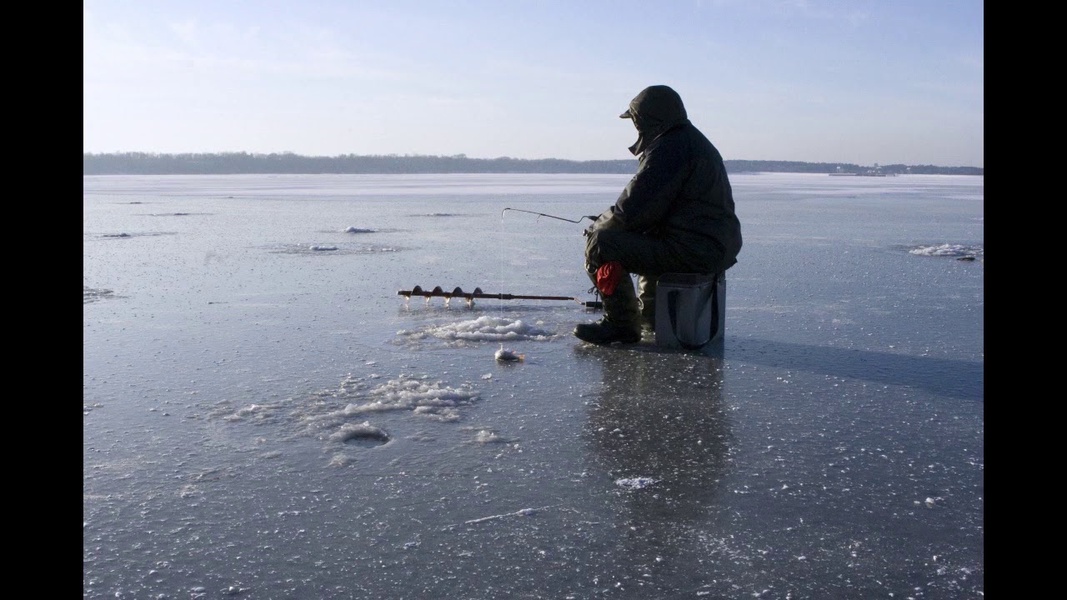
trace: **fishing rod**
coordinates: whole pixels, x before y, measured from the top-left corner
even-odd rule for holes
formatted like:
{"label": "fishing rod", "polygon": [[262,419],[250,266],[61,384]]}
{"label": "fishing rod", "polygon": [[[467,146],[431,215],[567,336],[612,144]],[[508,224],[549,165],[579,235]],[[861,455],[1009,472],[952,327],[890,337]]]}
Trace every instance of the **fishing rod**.
{"label": "fishing rod", "polygon": [[428,302],[430,297],[443,297],[448,301],[456,297],[465,299],[469,306],[473,304],[473,299],[524,300],[570,300],[578,302],[587,308],[597,309],[602,308],[602,303],[598,301],[584,301],[575,297],[567,296],[533,295],[525,295],[502,293],[485,293],[479,288],[469,293],[456,286],[451,292],[446,292],[439,286],[429,291],[423,290],[420,286],[416,286],[410,290],[399,290],[396,294],[409,299],[413,296],[425,297]]}
{"label": "fishing rod", "polygon": [[552,215],[523,209],[505,208],[502,211],[502,216],[503,218],[503,213],[510,210],[518,212],[522,212],[555,219],[572,223],[579,223],[584,219],[589,219],[596,222],[597,217],[591,216],[584,216],[576,220],[567,219],[562,217]]}

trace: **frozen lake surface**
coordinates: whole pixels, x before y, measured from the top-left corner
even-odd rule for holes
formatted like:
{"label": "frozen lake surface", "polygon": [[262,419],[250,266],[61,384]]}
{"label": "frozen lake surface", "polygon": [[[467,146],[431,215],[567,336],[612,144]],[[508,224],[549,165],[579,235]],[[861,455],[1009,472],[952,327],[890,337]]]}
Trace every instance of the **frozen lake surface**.
{"label": "frozen lake surface", "polygon": [[[984,596],[984,178],[967,176],[829,177],[824,174],[731,174],[745,242],[737,265],[727,272],[725,340],[700,352],[667,351],[647,340],[630,347],[589,347],[570,335],[575,324],[600,318],[576,301],[451,301],[397,296],[414,287],[593,299],[582,268],[582,225],[502,209],[510,207],[578,219],[610,206],[629,178],[616,175],[409,175],[101,176],[84,178],[83,331],[83,589],[85,598],[824,598],[978,598]],[[521,361],[496,361],[501,347],[523,356]]]}

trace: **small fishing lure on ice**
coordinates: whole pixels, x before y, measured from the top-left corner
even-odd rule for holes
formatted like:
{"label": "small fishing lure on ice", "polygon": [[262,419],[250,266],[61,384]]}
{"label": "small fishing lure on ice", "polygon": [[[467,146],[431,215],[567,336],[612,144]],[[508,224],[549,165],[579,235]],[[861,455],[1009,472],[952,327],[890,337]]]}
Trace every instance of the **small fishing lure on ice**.
{"label": "small fishing lure on ice", "polygon": [[524,360],[524,354],[517,354],[511,350],[503,348],[505,347],[501,343],[500,349],[495,352],[495,359],[500,362],[519,362]]}

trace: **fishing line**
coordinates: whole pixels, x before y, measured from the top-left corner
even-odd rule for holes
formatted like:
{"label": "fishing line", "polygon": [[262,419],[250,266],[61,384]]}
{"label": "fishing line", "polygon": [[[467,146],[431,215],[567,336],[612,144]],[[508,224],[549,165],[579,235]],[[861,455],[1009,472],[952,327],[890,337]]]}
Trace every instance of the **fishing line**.
{"label": "fishing line", "polygon": [[[503,240],[506,239],[505,234],[505,228],[503,215],[503,211],[501,214],[500,237],[500,249],[498,252],[498,261],[499,267],[498,280],[501,286],[497,289],[505,290],[505,283],[504,279],[506,270],[505,265],[505,257],[506,253],[503,250]],[[498,318],[503,319],[503,303],[498,303]]]}

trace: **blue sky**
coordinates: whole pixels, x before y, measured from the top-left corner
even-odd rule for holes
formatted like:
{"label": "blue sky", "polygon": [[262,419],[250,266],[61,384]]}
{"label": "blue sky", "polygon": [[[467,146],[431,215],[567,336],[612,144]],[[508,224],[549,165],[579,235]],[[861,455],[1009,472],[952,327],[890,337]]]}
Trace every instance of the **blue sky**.
{"label": "blue sky", "polygon": [[729,160],[770,160],[984,167],[984,8],[979,0],[659,0],[466,0],[180,0],[83,0],[83,151],[88,152],[290,152],[321,157],[347,154],[458,155],[479,158],[627,159],[637,135],[629,121],[617,118],[634,96],[647,85],[668,84],[680,92],[691,119]]}

